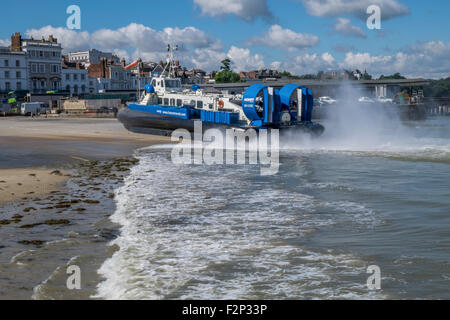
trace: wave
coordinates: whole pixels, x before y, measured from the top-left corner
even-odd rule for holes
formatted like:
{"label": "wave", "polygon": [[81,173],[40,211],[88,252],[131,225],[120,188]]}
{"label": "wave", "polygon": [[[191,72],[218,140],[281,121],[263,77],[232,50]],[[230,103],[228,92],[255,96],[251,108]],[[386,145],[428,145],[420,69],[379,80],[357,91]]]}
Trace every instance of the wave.
{"label": "wave", "polygon": [[275,187],[257,175],[257,171],[245,166],[221,167],[199,166],[178,166],[171,163],[168,152],[154,150],[150,152],[141,151],[139,164],[133,168],[123,187],[116,190],[117,210],[111,219],[121,225],[121,235],[110,244],[121,247],[98,271],[106,280],[99,284],[95,298],[114,299],[272,299],[357,298],[378,299],[385,296],[368,292],[365,283],[360,283],[360,275],[365,273],[367,261],[351,254],[332,250],[316,250],[303,248],[300,244],[302,239],[319,228],[339,222],[333,214],[323,215],[316,213],[331,208],[341,214],[341,218],[359,222],[362,216],[370,217],[374,212],[356,203],[344,202],[335,203],[323,201],[310,195]]}

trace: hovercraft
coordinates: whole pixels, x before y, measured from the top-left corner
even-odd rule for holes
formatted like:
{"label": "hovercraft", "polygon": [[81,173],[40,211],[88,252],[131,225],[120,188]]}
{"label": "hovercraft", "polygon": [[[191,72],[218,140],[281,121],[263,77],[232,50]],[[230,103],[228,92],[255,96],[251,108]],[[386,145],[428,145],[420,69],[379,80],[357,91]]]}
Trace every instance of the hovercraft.
{"label": "hovercraft", "polygon": [[294,84],[289,84],[280,89],[276,89],[263,84],[254,84],[247,88],[243,95],[228,95],[207,93],[195,84],[189,89],[182,89],[181,79],[171,76],[170,71],[166,77],[164,71],[162,76],[151,79],[151,84],[146,85],[138,103],[130,103],[118,113],[118,120],[124,125],[127,130],[138,133],[144,133],[162,135],[170,135],[174,130],[185,129],[193,133],[195,121],[201,121],[204,129],[213,128],[253,129],[257,130],[278,129],[282,132],[287,130],[308,133],[315,137],[321,135],[325,130],[322,125],[312,122],[312,114],[314,103],[313,95],[311,90]]}

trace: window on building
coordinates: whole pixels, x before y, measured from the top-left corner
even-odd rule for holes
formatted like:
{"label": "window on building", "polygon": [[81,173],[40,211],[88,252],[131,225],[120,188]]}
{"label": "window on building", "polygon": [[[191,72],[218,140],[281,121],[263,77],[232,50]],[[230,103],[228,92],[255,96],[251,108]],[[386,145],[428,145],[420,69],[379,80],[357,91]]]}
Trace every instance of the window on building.
{"label": "window on building", "polygon": [[6,81],[5,86],[6,91],[10,91],[11,90],[11,86],[9,82],[7,82]]}
{"label": "window on building", "polygon": [[78,75],[77,74],[73,74],[73,80],[76,81],[78,80]]}
{"label": "window on building", "polygon": [[10,72],[9,71],[5,71],[5,79],[9,79],[10,77]]}
{"label": "window on building", "polygon": [[34,79],[32,83],[33,87],[33,90],[36,90],[38,86],[38,82],[35,80]]}
{"label": "window on building", "polygon": [[36,56],[36,52],[37,51],[33,50],[31,51],[30,52],[31,56],[34,57]]}
{"label": "window on building", "polygon": [[16,90],[22,90],[22,83],[21,82],[17,82],[16,85]]}
{"label": "window on building", "polygon": [[18,71],[16,73],[16,78],[19,79],[21,78],[21,73],[22,72]]}
{"label": "window on building", "polygon": [[4,66],[7,67],[9,66],[9,60],[4,60]]}
{"label": "window on building", "polygon": [[58,73],[59,71],[59,66],[57,65],[51,65],[51,72],[54,73]]}
{"label": "window on building", "polygon": [[74,93],[78,93],[78,85],[75,85],[74,88]]}
{"label": "window on building", "polygon": [[66,74],[65,77],[68,82],[70,79],[70,74]]}
{"label": "window on building", "polygon": [[81,80],[85,80],[85,75],[83,74],[81,74]]}
{"label": "window on building", "polygon": [[31,65],[32,73],[37,73],[38,69],[37,71],[37,64],[33,64]]}
{"label": "window on building", "polygon": [[45,64],[40,64],[39,67],[39,72],[41,73],[45,73]]}
{"label": "window on building", "polygon": [[84,93],[86,92],[86,86],[84,85],[82,85],[81,89],[83,94]]}
{"label": "window on building", "polygon": [[46,86],[45,82],[43,79],[40,83],[41,89],[44,89]]}
{"label": "window on building", "polygon": [[43,51],[39,51],[39,56],[41,57],[45,56],[44,55]]}
{"label": "window on building", "polygon": [[16,60],[16,67],[20,67],[20,60]]}
{"label": "window on building", "polygon": [[70,89],[70,85],[67,85],[66,87],[66,91],[68,92],[72,91]]}

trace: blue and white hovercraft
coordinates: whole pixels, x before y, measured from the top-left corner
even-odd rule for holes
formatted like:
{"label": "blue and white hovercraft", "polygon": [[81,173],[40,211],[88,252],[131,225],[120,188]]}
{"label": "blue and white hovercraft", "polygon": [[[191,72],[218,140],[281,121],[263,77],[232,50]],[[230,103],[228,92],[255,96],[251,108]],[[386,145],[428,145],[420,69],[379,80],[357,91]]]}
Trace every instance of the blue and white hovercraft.
{"label": "blue and white hovercraft", "polygon": [[325,130],[323,126],[311,121],[314,102],[312,90],[293,84],[289,84],[280,89],[275,89],[262,84],[253,84],[241,95],[230,95],[205,93],[200,87],[194,86],[190,89],[182,90],[181,79],[172,76],[170,71],[167,76],[163,76],[152,79],[152,83],[145,86],[145,90],[138,103],[130,104],[119,112],[118,119],[131,132],[165,135],[170,135],[175,129],[186,129],[194,133],[194,121],[201,121],[204,129],[213,128],[256,129],[254,130],[277,129],[281,132],[296,130],[316,136],[321,135]]}

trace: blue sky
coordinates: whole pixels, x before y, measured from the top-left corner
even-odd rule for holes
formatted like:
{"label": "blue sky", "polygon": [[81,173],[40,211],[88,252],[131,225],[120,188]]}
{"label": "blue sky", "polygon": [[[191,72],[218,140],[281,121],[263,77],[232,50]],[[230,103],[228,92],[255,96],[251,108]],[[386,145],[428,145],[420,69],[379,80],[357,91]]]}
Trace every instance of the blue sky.
{"label": "blue sky", "polygon": [[[38,37],[52,33],[59,37],[66,51],[79,50],[91,47],[112,51],[129,59],[141,57],[147,60],[163,59],[163,42],[170,42],[182,45],[185,50],[178,56],[186,66],[209,70],[218,68],[220,59],[227,56],[233,59],[235,70],[247,70],[265,67],[287,69],[297,74],[316,72],[320,70],[343,68],[363,68],[375,75],[399,72],[407,75],[437,78],[450,76],[450,23],[447,16],[450,11],[450,2],[446,0],[423,1],[419,0],[258,0],[205,0],[151,1],[129,0],[119,5],[111,1],[95,0],[64,0],[52,1],[17,0],[4,2],[2,12],[20,12],[20,18],[0,19],[0,45],[5,45],[13,32],[19,31],[24,34]],[[82,28],[78,31],[66,30],[66,7],[77,4],[82,12]],[[382,30],[369,30],[366,26],[367,15],[364,10],[371,4],[377,4],[381,7]],[[124,42],[124,38],[129,38],[129,43]]]}

